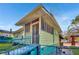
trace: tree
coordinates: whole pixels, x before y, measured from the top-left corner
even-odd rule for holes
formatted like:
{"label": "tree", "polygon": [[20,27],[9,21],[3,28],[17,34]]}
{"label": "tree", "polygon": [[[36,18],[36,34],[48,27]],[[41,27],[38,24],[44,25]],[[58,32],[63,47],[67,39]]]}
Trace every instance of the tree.
{"label": "tree", "polygon": [[79,26],[79,15],[74,18],[76,19],[73,19],[70,26],[68,26],[68,32],[71,32],[72,30],[72,28],[76,27],[74,28],[78,28]]}
{"label": "tree", "polygon": [[79,24],[79,15],[77,16],[76,17],[76,18],[72,20],[72,24],[76,25],[77,27]]}

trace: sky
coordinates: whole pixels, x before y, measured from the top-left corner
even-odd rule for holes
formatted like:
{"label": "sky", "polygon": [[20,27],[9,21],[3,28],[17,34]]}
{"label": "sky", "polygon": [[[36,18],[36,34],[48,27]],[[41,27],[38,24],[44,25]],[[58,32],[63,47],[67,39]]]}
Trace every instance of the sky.
{"label": "sky", "polygon": [[[10,30],[11,27],[13,31],[14,31],[20,28],[20,27],[15,25],[17,21],[22,20],[20,19],[29,13],[35,8],[39,5],[41,4],[31,3],[24,3],[26,4],[22,3],[15,3],[17,4],[13,3],[15,4],[11,3],[8,3],[4,4],[6,3],[2,4],[4,3],[0,4],[0,29],[6,30]],[[75,3],[77,4],[71,4],[65,3],[67,4],[62,3],[64,4],[60,3],[58,4],[56,3],[53,3],[49,4],[42,4],[47,10],[53,14],[55,18],[62,30],[63,31],[67,31],[68,26],[70,25],[72,20],[77,16],[79,15],[79,4]]]}

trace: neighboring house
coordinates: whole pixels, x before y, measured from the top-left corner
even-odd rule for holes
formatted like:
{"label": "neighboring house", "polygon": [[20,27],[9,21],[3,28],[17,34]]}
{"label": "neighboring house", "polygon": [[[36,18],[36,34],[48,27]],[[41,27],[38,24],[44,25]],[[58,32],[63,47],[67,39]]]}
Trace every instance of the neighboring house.
{"label": "neighboring house", "polygon": [[77,43],[79,47],[79,32],[73,32],[70,36],[70,40],[72,45],[77,45]]}
{"label": "neighboring house", "polygon": [[69,41],[71,44],[72,45],[78,45],[79,47],[79,29],[77,28],[72,28],[72,31],[70,33],[69,31],[67,35],[69,35],[67,37]]}
{"label": "neighboring house", "polygon": [[[34,44],[47,45],[59,45],[59,39],[60,41],[59,35],[61,32],[61,30],[53,15],[46,10],[43,6],[39,6],[36,8],[30,13],[26,16],[21,19],[21,20],[16,23],[17,26],[24,26],[24,38],[26,39],[25,43],[27,44]],[[27,39],[29,42],[27,43]]]}
{"label": "neighboring house", "polygon": [[14,39],[15,38],[21,39],[24,38],[24,27],[21,28],[13,32]]}
{"label": "neighboring house", "polygon": [[12,33],[9,31],[4,30],[0,30],[0,36],[12,37]]}

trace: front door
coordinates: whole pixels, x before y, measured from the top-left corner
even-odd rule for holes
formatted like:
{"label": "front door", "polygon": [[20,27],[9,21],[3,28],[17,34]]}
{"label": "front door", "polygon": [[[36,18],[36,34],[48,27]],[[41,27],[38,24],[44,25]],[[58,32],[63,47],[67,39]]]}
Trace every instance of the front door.
{"label": "front door", "polygon": [[32,44],[39,44],[39,23],[37,24],[32,25]]}

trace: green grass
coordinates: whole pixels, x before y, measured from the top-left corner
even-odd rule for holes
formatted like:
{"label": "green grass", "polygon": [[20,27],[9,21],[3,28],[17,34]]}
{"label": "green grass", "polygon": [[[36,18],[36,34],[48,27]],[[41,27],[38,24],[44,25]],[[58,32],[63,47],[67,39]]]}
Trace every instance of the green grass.
{"label": "green grass", "polygon": [[21,47],[23,46],[21,45],[12,46],[12,44],[10,43],[0,43],[0,53],[7,51],[13,50],[18,48]]}
{"label": "green grass", "polygon": [[3,49],[8,48],[6,47],[11,47],[13,45],[10,43],[0,43],[0,50]]}
{"label": "green grass", "polygon": [[79,49],[72,49],[74,55],[79,55]]}
{"label": "green grass", "polygon": [[10,43],[0,43],[0,53],[7,50],[11,48],[12,44]]}
{"label": "green grass", "polygon": [[10,43],[0,43],[0,47],[12,46],[12,44]]}
{"label": "green grass", "polygon": [[76,46],[71,46],[70,48],[72,51],[74,55],[79,55],[79,48],[75,47]]}

